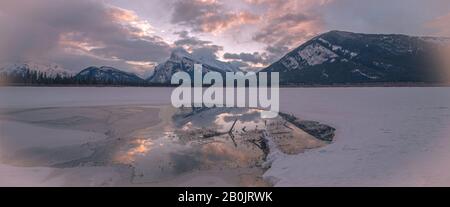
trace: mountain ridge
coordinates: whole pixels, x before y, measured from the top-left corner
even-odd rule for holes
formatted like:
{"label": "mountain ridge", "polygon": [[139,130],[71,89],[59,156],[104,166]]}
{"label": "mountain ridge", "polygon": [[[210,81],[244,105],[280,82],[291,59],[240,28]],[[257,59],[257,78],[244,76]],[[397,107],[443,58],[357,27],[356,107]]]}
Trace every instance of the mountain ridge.
{"label": "mountain ridge", "polygon": [[29,61],[18,61],[20,62],[8,63],[2,64],[0,67],[0,73],[14,74],[19,75],[25,73],[27,70],[32,71],[42,72],[51,77],[55,77],[58,75],[62,77],[69,77],[74,75],[76,74],[56,64],[50,63],[40,63]]}
{"label": "mountain ridge", "polygon": [[223,74],[226,72],[235,72],[242,71],[237,67],[229,63],[224,62],[214,59],[207,59],[203,57],[196,57],[184,50],[174,50],[168,59],[164,62],[156,66],[154,72],[147,80],[151,83],[158,83],[165,84],[170,83],[172,75],[177,72],[182,71],[189,73],[192,77],[194,66],[194,64],[202,64],[203,68],[203,72],[214,71]]}
{"label": "mountain ridge", "polygon": [[443,44],[448,45],[450,38],[430,37],[417,37],[398,34],[365,34],[334,30],[315,37],[289,52],[277,61],[260,71],[261,72],[280,72],[280,83],[283,85],[302,85],[315,84],[322,85],[345,84],[380,83],[423,82],[428,82],[433,83],[440,82],[439,77],[435,77],[436,71],[439,67],[436,63],[435,57],[437,49]]}
{"label": "mountain ridge", "polygon": [[99,67],[91,66],[79,72],[74,78],[78,83],[83,84],[95,84],[118,85],[143,85],[146,81],[137,75],[133,73],[127,72],[114,68],[115,67],[103,66]]}

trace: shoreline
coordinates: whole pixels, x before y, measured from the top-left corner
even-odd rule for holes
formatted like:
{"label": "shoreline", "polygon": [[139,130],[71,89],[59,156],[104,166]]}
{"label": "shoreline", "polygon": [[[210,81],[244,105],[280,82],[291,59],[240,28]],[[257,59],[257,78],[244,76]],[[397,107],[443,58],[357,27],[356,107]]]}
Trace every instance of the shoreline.
{"label": "shoreline", "polygon": [[[361,88],[372,87],[376,88],[378,87],[382,88],[397,87],[412,87],[410,88],[419,87],[450,87],[450,83],[421,83],[407,82],[403,83],[369,83],[339,84],[291,84],[279,85],[279,88]],[[84,85],[52,84],[48,85],[34,84],[5,84],[0,86],[0,88],[17,87],[35,87],[52,88],[56,87],[67,88],[87,88],[91,87],[106,88],[108,87],[115,88],[175,88],[179,86],[175,85],[169,85],[171,84],[141,86],[131,85],[105,85],[101,84],[95,85]],[[202,87],[209,87],[209,85],[205,85]]]}

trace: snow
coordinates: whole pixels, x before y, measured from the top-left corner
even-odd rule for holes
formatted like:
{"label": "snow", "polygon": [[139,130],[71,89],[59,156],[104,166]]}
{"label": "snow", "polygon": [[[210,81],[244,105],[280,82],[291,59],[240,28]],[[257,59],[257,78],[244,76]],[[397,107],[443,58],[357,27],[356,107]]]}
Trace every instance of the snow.
{"label": "snow", "polygon": [[437,44],[443,46],[450,46],[450,38],[446,37],[421,37],[420,39],[427,42]]}
{"label": "snow", "polygon": [[[296,155],[286,155],[274,150],[269,157],[271,168],[264,174],[264,178],[271,181],[277,186],[450,186],[450,154],[450,89],[445,87],[407,88],[350,88],[282,88],[280,96],[280,107],[282,111],[294,114],[303,119],[319,121],[337,128],[335,140],[327,146]],[[170,88],[49,88],[1,87],[0,92],[0,108],[17,108],[67,106],[84,106],[150,104],[157,105],[170,104]],[[14,167],[0,163],[0,184],[10,186],[54,186],[65,185],[68,178],[83,185],[109,185],[117,182],[120,173],[117,169],[81,167],[66,169],[58,169],[43,167]]]}
{"label": "snow", "polygon": [[385,69],[389,69],[393,67],[392,64],[387,64],[380,62],[382,63],[375,61],[373,61],[373,64],[378,67],[381,67]]}
{"label": "snow", "polygon": [[309,151],[303,154],[284,156],[273,159],[271,168],[264,174],[265,178],[276,181],[275,186],[450,186],[450,165],[450,136],[450,92],[449,88],[429,88],[327,88],[305,89],[283,89],[281,96],[281,109],[293,113],[302,118],[321,121],[337,128],[337,135],[333,143],[325,147]]}
{"label": "snow", "polygon": [[312,66],[321,64],[333,58],[337,58],[339,56],[335,54],[335,53],[319,44],[314,43],[307,46],[298,52],[299,55],[305,60],[306,60],[309,65]]}
{"label": "snow", "polygon": [[96,134],[98,133],[61,129],[53,129],[12,121],[1,120],[0,125],[1,135],[0,144],[3,149],[0,153],[0,155],[3,155],[6,149],[13,152],[22,149],[30,148],[30,147],[43,145],[47,148],[62,147],[60,146],[80,145],[90,141],[94,141],[104,139],[107,137],[102,134]]}
{"label": "snow", "polygon": [[344,49],[342,48],[344,47],[337,45],[335,45],[326,40],[322,38],[318,38],[318,40],[326,45],[327,46],[332,48],[330,49],[334,52],[340,52],[346,55],[350,54],[350,58],[353,58],[359,55],[358,53],[349,51],[350,50]]}
{"label": "snow", "polygon": [[174,66],[178,63],[182,63],[185,67],[186,72],[190,72],[193,68],[193,64],[203,64],[205,72],[207,67],[212,68],[218,71],[229,72],[237,72],[241,70],[232,64],[227,62],[223,62],[215,59],[211,57],[207,57],[195,56],[189,53],[183,49],[175,49],[172,53],[169,59],[166,61],[157,65],[153,74],[149,78],[150,81],[156,83],[165,83],[170,82],[172,74],[180,69]]}
{"label": "snow", "polygon": [[80,72],[79,75],[80,75],[84,76],[89,74],[90,72],[90,70],[84,70]]}
{"label": "snow", "polygon": [[121,87],[112,88],[102,87],[25,87],[0,87],[0,108],[30,108],[47,107],[78,106],[97,106],[120,105],[147,104],[153,104],[157,105],[170,104],[170,97],[172,88],[163,88]]}
{"label": "snow", "polygon": [[212,58],[211,57],[207,57],[195,56],[183,50],[174,50],[172,54],[170,59],[178,62],[185,58],[192,60],[199,63],[213,67],[217,69],[220,69],[227,72],[236,72],[240,71],[239,68],[238,68],[233,65],[229,63],[220,61]]}
{"label": "snow", "polygon": [[327,45],[333,45],[331,43],[326,40],[322,38],[318,38],[318,40]]}
{"label": "snow", "polygon": [[378,79],[378,77],[376,76],[372,76],[362,72],[362,71],[358,69],[354,69],[353,71],[352,69],[352,73],[356,73],[360,74],[360,75],[365,77],[369,79]]}
{"label": "snow", "polygon": [[47,167],[16,167],[0,164],[0,186],[29,187],[43,187],[74,186],[113,186],[113,184],[123,182],[121,176],[122,172],[112,167],[83,167],[58,169]]}
{"label": "snow", "polygon": [[21,187],[28,186],[28,187],[32,186],[36,187],[41,186],[61,186],[63,183],[63,181],[59,179],[49,179],[54,169],[46,167],[35,167],[31,168],[15,167],[7,165],[0,164],[0,186],[17,186],[15,187],[23,186]]}
{"label": "snow", "polygon": [[111,67],[105,66],[101,66],[103,67],[90,67],[81,71],[77,76],[88,76],[92,74],[93,74],[96,79],[124,79],[126,80],[135,79],[135,81],[139,81],[139,77],[133,73],[122,71],[118,69]]}
{"label": "snow", "polygon": [[333,51],[337,51],[342,49],[342,47],[341,46],[333,45],[332,48]]}
{"label": "snow", "polygon": [[28,69],[32,71],[37,71],[46,72],[47,75],[51,77],[56,77],[59,73],[62,77],[66,77],[74,75],[75,74],[71,71],[66,69],[56,64],[50,63],[42,63],[27,61],[23,62],[13,63],[4,63],[4,64],[0,66],[0,72],[5,72],[9,74],[14,73],[18,73],[25,72],[21,70],[23,70]]}

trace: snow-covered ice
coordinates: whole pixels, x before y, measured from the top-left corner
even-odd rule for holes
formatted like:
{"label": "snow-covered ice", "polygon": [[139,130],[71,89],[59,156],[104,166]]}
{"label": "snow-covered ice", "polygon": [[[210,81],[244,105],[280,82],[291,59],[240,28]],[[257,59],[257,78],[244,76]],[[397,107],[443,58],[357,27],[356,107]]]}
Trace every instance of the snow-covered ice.
{"label": "snow-covered ice", "polygon": [[[335,140],[327,146],[296,155],[273,154],[270,158],[272,166],[263,176],[277,186],[450,186],[450,135],[450,89],[445,87],[401,88],[385,87],[387,88],[289,88],[281,89],[281,111],[291,113],[303,119],[319,121],[337,128]],[[15,109],[45,107],[63,107],[123,105],[143,104],[160,105],[170,104],[170,88],[55,88],[3,87],[0,90],[0,109]],[[0,164],[0,185],[51,185],[67,185],[66,179],[80,180],[80,185],[113,185],[120,181],[123,171],[110,168],[84,167],[65,169],[58,169],[47,167],[15,167],[5,164]],[[93,175],[91,181],[81,180],[89,174]],[[83,142],[82,137],[72,142]],[[1,136],[7,131],[1,130]]]}
{"label": "snow-covered ice", "polygon": [[316,88],[314,89],[283,89],[281,96],[282,100],[281,109],[295,114],[302,118],[321,121],[337,128],[337,135],[333,143],[322,148],[309,151],[303,154],[283,156],[279,159],[274,159],[271,168],[263,175],[268,179],[277,181],[274,186],[450,186],[450,118],[450,88]]}

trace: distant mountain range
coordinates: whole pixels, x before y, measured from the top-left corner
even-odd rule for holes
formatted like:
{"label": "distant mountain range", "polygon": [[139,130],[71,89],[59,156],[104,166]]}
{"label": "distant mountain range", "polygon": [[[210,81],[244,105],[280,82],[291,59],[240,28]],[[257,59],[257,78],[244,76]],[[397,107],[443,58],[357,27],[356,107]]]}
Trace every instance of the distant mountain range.
{"label": "distant mountain range", "polygon": [[95,84],[116,85],[143,85],[147,82],[145,80],[132,73],[125,72],[115,68],[103,66],[101,67],[90,67],[83,70],[73,77],[78,84]]}
{"label": "distant mountain range", "polygon": [[[174,50],[168,60],[158,65],[152,75],[146,79],[141,78],[135,74],[127,72],[111,67],[104,66],[100,67],[89,67],[76,74],[69,73],[68,71],[56,66],[33,66],[36,64],[30,63],[7,64],[9,65],[0,68],[0,79],[7,79],[14,84],[49,84],[56,83],[61,84],[84,85],[113,85],[136,86],[163,86],[170,85],[171,77],[174,73],[181,71],[188,72],[192,77],[193,73],[194,64],[202,64],[204,73],[211,71],[215,71],[220,73],[240,71],[239,68],[231,64],[213,59],[208,59],[201,57],[197,57],[183,50]],[[56,77],[58,77],[58,81],[53,81]],[[64,77],[64,81],[60,81],[61,77]]]}
{"label": "distant mountain range", "polygon": [[68,70],[67,70],[60,66],[55,64],[50,64],[31,62],[23,62],[19,63],[10,63],[4,64],[0,66],[0,73],[11,75],[25,75],[26,72],[32,72],[34,71],[44,73],[48,76],[51,77],[61,76],[62,77],[69,77],[74,75],[74,73]]}
{"label": "distant mountain range", "polygon": [[[280,85],[311,85],[356,84],[417,83],[441,83],[445,81],[438,75],[440,70],[450,70],[438,64],[439,50],[450,45],[450,38],[426,37],[416,37],[403,35],[363,34],[340,31],[332,31],[320,35],[299,46],[260,72],[280,72]],[[183,50],[175,50],[166,61],[156,66],[153,74],[149,78],[144,79],[132,73],[125,72],[111,67],[89,67],[76,74],[54,64],[38,64],[30,62],[0,65],[0,81],[4,82],[30,84],[48,84],[105,85],[129,85],[142,86],[165,85],[170,84],[171,76],[178,71],[188,72],[192,77],[194,64],[203,64],[203,72],[214,71],[221,73],[241,71],[240,69],[232,64],[224,62],[211,58],[197,57]]]}

